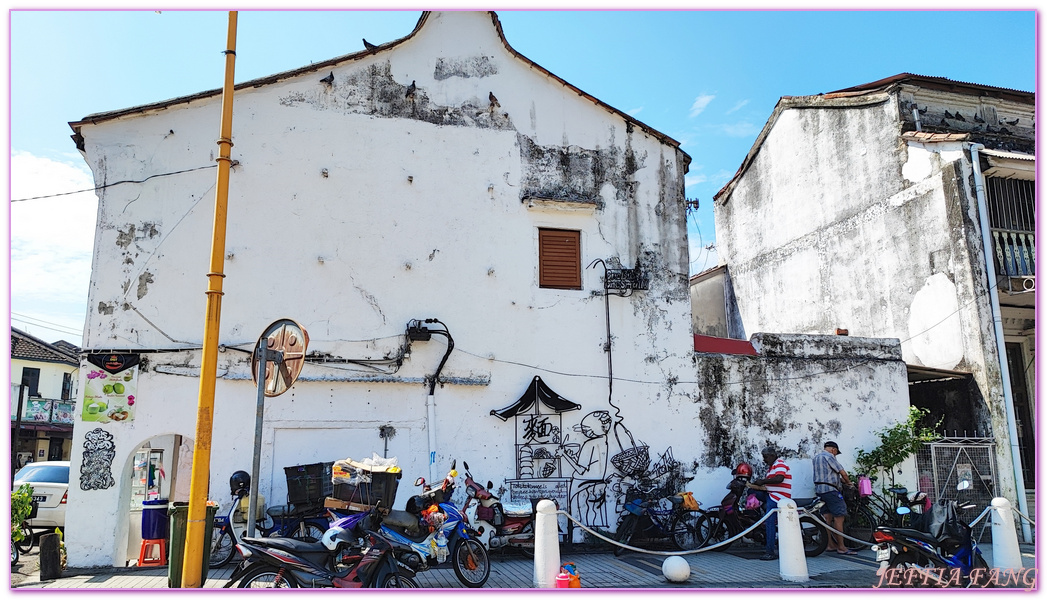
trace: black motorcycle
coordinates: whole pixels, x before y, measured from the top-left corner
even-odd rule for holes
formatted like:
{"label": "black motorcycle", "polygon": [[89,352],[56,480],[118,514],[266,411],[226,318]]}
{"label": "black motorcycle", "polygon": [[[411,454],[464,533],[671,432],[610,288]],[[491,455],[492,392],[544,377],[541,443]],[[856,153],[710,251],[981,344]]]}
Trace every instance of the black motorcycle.
{"label": "black motorcycle", "polygon": [[[971,534],[971,527],[958,516],[958,511],[974,508],[970,503],[960,504],[957,500],[940,499],[929,511],[913,522],[913,528],[881,526],[872,533],[876,544],[871,548],[876,552],[880,567],[881,582],[888,587],[982,587],[989,581],[989,568]],[[964,490],[970,488],[970,482],[962,481],[957,489]],[[909,509],[903,506],[896,510],[901,515],[908,513]]]}
{"label": "black motorcycle", "polygon": [[373,531],[377,508],[367,513],[357,513],[335,521],[318,543],[285,538],[242,538],[236,546],[243,558],[224,587],[255,588],[298,588],[302,587],[371,588],[418,588],[417,583],[399,568],[391,546],[383,537]]}
{"label": "black motorcycle", "polygon": [[[697,527],[700,547],[715,545],[737,536],[760,520],[764,514],[762,504],[757,506],[754,502],[749,501],[748,477],[736,476],[727,486],[729,492],[722,500],[720,505],[712,507],[698,520]],[[824,503],[817,498],[792,498],[798,508],[805,556],[812,557],[822,554],[828,546],[828,534],[816,515]],[[746,537],[763,548],[766,541],[765,527],[761,525],[748,533]],[[733,541],[720,546],[716,550],[726,550],[732,545]]]}

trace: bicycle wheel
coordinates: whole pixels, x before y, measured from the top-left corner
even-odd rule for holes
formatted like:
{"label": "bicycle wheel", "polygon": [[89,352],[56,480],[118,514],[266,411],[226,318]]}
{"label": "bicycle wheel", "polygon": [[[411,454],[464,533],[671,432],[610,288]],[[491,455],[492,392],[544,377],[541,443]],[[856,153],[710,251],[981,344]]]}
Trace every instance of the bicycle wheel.
{"label": "bicycle wheel", "polygon": [[223,567],[230,562],[235,552],[235,541],[232,535],[228,529],[220,525],[214,525],[212,531],[212,540],[210,554],[208,563],[210,568],[219,568]]}
{"label": "bicycle wheel", "polygon": [[810,557],[818,556],[824,552],[828,544],[828,530],[824,528],[820,520],[807,515],[799,517],[805,556]]}
{"label": "bicycle wheel", "polygon": [[698,523],[702,515],[696,511],[678,511],[674,516],[670,525],[671,537],[674,544],[679,550],[691,550],[696,549],[700,546],[701,538],[698,528]]}
{"label": "bicycle wheel", "polygon": [[295,531],[292,537],[299,540],[313,542],[317,542],[321,540],[325,532],[326,531],[313,522],[307,522],[303,521]]}
{"label": "bicycle wheel", "polygon": [[[697,526],[700,541],[699,547],[711,546],[723,542],[731,537],[728,528],[727,523],[717,515],[713,514],[707,514],[700,517]],[[717,551],[723,551],[730,547],[731,543],[727,543],[714,549]]]}
{"label": "bicycle wheel", "polygon": [[[615,541],[621,544],[629,545],[635,531],[639,518],[631,514],[626,514],[619,523],[614,537]],[[626,550],[623,546],[616,544],[613,550],[614,556],[619,556]]]}
{"label": "bicycle wheel", "polygon": [[848,538],[844,538],[845,546],[850,549],[861,550],[868,548],[873,541],[872,535],[878,526],[877,522],[871,511],[863,507],[857,507],[853,512],[849,512],[844,521],[844,528],[843,533],[849,536],[869,543],[860,543]]}
{"label": "bicycle wheel", "polygon": [[390,573],[385,575],[384,580],[378,587],[381,588],[419,588],[420,586],[411,578],[401,575],[398,573]]}
{"label": "bicycle wheel", "polygon": [[24,521],[20,529],[23,536],[22,540],[15,543],[17,545],[18,549],[21,554],[27,554],[34,547],[35,543],[33,532]]}

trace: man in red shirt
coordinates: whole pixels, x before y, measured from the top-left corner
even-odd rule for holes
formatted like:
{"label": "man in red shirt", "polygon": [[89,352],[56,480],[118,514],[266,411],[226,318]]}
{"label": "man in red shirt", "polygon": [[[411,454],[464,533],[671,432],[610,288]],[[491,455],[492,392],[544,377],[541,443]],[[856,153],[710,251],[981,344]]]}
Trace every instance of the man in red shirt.
{"label": "man in red shirt", "polygon": [[[779,456],[778,450],[771,445],[762,449],[762,456],[765,463],[769,468],[766,477],[752,482],[753,486],[762,486],[766,489],[767,497],[765,508],[767,512],[777,508],[778,501],[791,497],[791,475],[789,467]],[[773,560],[777,558],[777,514],[773,514],[765,520],[766,536],[766,551],[760,560]]]}

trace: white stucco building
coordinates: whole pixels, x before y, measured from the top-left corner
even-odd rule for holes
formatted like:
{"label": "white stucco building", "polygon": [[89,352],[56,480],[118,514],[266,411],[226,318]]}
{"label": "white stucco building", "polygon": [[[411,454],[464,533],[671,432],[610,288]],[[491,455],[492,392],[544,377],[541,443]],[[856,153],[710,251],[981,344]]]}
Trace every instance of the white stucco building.
{"label": "white stucco building", "polygon": [[[906,410],[904,368],[896,342],[853,339],[824,344],[815,337],[753,337],[759,357],[695,353],[691,334],[684,187],[689,158],[674,140],[573,87],[511,49],[493,12],[423,13],[415,30],[400,40],[304,68],[237,85],[234,105],[232,169],[209,497],[226,503],[228,475],[251,467],[256,393],[250,374],[250,351],[267,324],[292,317],[310,333],[308,360],[296,385],[266,403],[259,487],[272,505],[287,496],[282,467],[375,454],[397,457],[405,475],[401,490],[417,475],[442,476],[452,459],[467,460],[477,478],[490,479],[507,495],[558,494],[593,526],[614,529],[618,499],[638,475],[696,476],[688,485],[706,503],[719,501],[732,462],[757,459],[759,446],[773,442],[802,458],[832,434],[851,447],[870,442],[870,425],[890,423]],[[87,416],[76,421],[69,515],[69,565],[125,564],[135,524],[128,512],[132,458],[145,445],[164,448],[165,495],[184,500],[196,415],[215,171],[220,91],[85,117],[71,127],[101,190],[84,352],[133,358],[134,401],[119,420]],[[112,444],[111,482],[82,478],[82,466],[105,467],[95,441]],[[411,342],[407,327],[443,328],[449,333]],[[429,384],[454,340],[432,393]],[[536,401],[518,402],[533,384]]]}
{"label": "white stucco building", "polygon": [[996,473],[980,465],[986,492],[1015,500],[1023,486],[1032,494],[1035,470],[1034,417],[1035,297],[1035,95],[1031,93],[903,73],[883,80],[816,96],[782,97],[734,178],[715,197],[718,250],[730,277],[710,280],[714,286],[729,282],[727,317],[709,316],[705,321],[726,321],[734,335],[761,330],[828,334],[842,328],[855,336],[899,338],[908,373],[911,404],[930,409],[933,420],[943,419],[941,433],[948,438],[988,438],[995,442]]}

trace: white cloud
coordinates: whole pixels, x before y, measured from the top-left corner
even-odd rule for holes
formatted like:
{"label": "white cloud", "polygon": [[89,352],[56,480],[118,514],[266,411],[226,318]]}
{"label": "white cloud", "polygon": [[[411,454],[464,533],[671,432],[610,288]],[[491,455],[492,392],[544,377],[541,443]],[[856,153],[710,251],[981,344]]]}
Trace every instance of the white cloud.
{"label": "white cloud", "polygon": [[729,124],[725,124],[720,127],[723,133],[732,137],[741,137],[754,136],[759,133],[760,127],[748,121],[743,121],[737,123]]}
{"label": "white cloud", "polygon": [[636,117],[635,116],[642,112],[643,108],[644,107],[639,107],[637,108],[631,109],[627,111],[626,111],[628,115]]}
{"label": "white cloud", "polygon": [[692,175],[685,175],[685,187],[698,184],[703,183],[708,180],[707,176],[703,174],[696,174]]}
{"label": "white cloud", "polygon": [[749,103],[748,99],[739,102],[733,107],[724,114],[729,114],[733,113],[742,108]]}
{"label": "white cloud", "polygon": [[[24,152],[15,152],[11,158],[11,196],[15,201],[11,203],[11,239],[10,254],[11,311],[66,328],[81,330],[85,320],[97,210],[97,199],[93,191],[64,195],[55,195],[94,188],[93,180],[85,165],[76,164],[80,157],[70,157],[68,161],[40,157]],[[64,339],[79,345],[80,337],[48,330],[41,330],[33,333],[47,341]]]}
{"label": "white cloud", "polygon": [[693,118],[699,115],[711,102],[716,97],[713,95],[702,94],[696,98],[690,110],[689,117]]}

